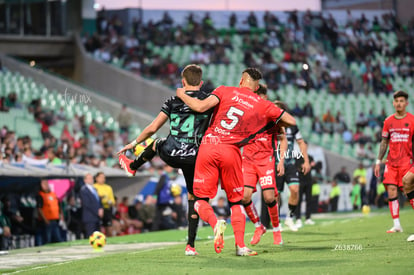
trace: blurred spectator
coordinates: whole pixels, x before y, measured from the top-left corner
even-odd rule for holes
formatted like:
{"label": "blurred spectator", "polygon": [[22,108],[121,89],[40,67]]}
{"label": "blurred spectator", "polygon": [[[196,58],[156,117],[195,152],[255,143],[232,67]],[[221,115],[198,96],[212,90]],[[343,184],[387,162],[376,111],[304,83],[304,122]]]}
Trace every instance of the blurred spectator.
{"label": "blurred spectator", "polygon": [[9,220],[5,214],[4,213],[3,204],[0,200],[0,251],[7,250],[11,248],[11,236],[12,238],[11,231],[11,224]]}
{"label": "blurred spectator", "polygon": [[[74,194],[70,194],[67,198],[67,203],[66,210],[67,216],[65,221],[69,230],[75,234],[75,238],[77,239],[81,239],[83,231],[82,212],[82,207],[80,202]],[[99,225],[96,230],[93,231],[99,231]],[[86,233],[86,237],[90,236]]]}
{"label": "blurred spectator", "polygon": [[148,230],[152,230],[153,222],[155,220],[156,210],[156,198],[151,195],[148,195],[145,200],[141,210],[139,213],[140,220],[144,222],[144,229]]}
{"label": "blurred spectator", "polygon": [[314,117],[314,119],[312,123],[312,131],[318,134],[322,134],[323,132],[323,127],[321,122],[320,122],[318,117]]}
{"label": "blurred spectator", "polygon": [[103,205],[100,198],[98,192],[94,186],[94,180],[92,175],[88,173],[83,177],[84,183],[80,190],[80,197],[82,205],[82,219],[85,237],[89,237],[94,231],[100,231],[101,218],[102,220],[104,213]]}
{"label": "blurred spectator", "polygon": [[304,107],[303,110],[304,116],[308,117],[313,118],[314,115],[313,110],[312,104],[308,101]]}
{"label": "blurred spectator", "polygon": [[337,212],[338,207],[339,197],[341,193],[341,189],[340,189],[336,180],[333,180],[332,183],[331,191],[330,192],[329,203],[331,212]]}
{"label": "blurred spectator", "polygon": [[37,203],[38,215],[38,222],[36,236],[35,241],[35,245],[38,246],[53,242],[61,242],[62,238],[61,233],[59,227],[59,221],[62,220],[63,222],[63,215],[62,210],[59,204],[59,201],[55,193],[50,190],[50,187],[47,179],[42,179],[40,183],[40,190],[36,199]]}
{"label": "blurred spectator", "polygon": [[122,108],[118,116],[118,120],[121,133],[121,134],[124,133],[128,134],[129,132],[129,127],[131,126],[131,122],[132,118],[130,113],[127,109],[127,105],[125,104],[123,104]]}
{"label": "blurred spectator", "polygon": [[153,226],[152,230],[157,231],[157,230],[170,229],[175,228],[175,223],[172,217],[172,212],[171,206],[173,202],[173,198],[170,190],[171,184],[171,180],[169,174],[173,173],[173,168],[165,164],[160,170],[159,168],[161,174],[157,185],[154,192],[154,195],[157,196],[156,210],[155,219],[153,222]]}
{"label": "blurred spectator", "polygon": [[346,169],[346,166],[343,166],[339,172],[335,174],[334,178],[335,182],[339,183],[340,184],[346,184],[351,182],[351,179],[349,174]]}
{"label": "blurred spectator", "polygon": [[9,107],[6,106],[6,100],[4,96],[3,96],[1,97],[0,98],[0,112],[7,112],[9,111]]}
{"label": "blurred spectator", "polygon": [[230,15],[229,20],[229,27],[231,28],[235,28],[235,27],[237,23],[237,17],[235,13],[234,12]]}
{"label": "blurred spectator", "polygon": [[368,120],[364,113],[362,112],[360,112],[359,115],[356,120],[356,126],[359,127],[364,127],[368,125]]}
{"label": "blurred spectator", "polygon": [[136,218],[132,219],[129,215],[129,211],[128,210],[129,208],[128,197],[123,197],[121,203],[120,202],[117,209],[119,213],[122,229],[127,233],[135,233],[140,232],[143,226],[143,222]]}
{"label": "blurred spectator", "polygon": [[357,210],[360,209],[361,205],[361,199],[360,195],[361,191],[359,182],[354,180],[353,183],[352,181],[353,187],[350,196],[351,197],[351,201],[353,208],[353,210]]}
{"label": "blurred spectator", "polygon": [[102,226],[104,227],[107,236],[113,236],[112,227],[112,222],[113,214],[112,209],[115,204],[115,200],[112,188],[111,186],[105,183],[106,179],[104,172],[98,172],[95,176],[95,182],[94,187],[97,191],[99,197],[100,197],[103,208]]}
{"label": "blurred spectator", "polygon": [[173,228],[184,229],[187,225],[187,219],[186,210],[183,204],[182,198],[181,195],[176,195],[178,196],[174,196],[173,203],[171,206],[172,212],[173,210],[172,217],[175,223],[175,227]]}
{"label": "blurred spectator", "polygon": [[218,219],[222,219],[227,220],[230,216],[230,210],[228,206],[224,197],[219,197],[216,205],[213,205],[213,209]]}
{"label": "blurred spectator", "polygon": [[363,205],[367,204],[366,197],[366,186],[367,178],[366,180],[367,175],[367,171],[364,166],[362,162],[361,161],[357,169],[354,170],[353,176],[353,180],[354,182],[356,181],[360,187],[360,199]]}
{"label": "blurred spectator", "polygon": [[296,103],[295,107],[291,110],[291,114],[298,117],[302,117],[304,114],[304,112],[300,107],[298,103]]}
{"label": "blurred spectator", "polygon": [[252,10],[249,14],[245,23],[247,23],[250,28],[256,28],[258,27],[258,23],[257,18],[253,11]]}
{"label": "blurred spectator", "polygon": [[369,113],[367,117],[367,126],[372,127],[370,128],[374,128],[378,126],[378,123],[377,118],[373,113],[372,109],[368,111],[370,112]]}
{"label": "blurred spectator", "polygon": [[60,107],[58,113],[57,111],[56,117],[57,119],[62,121],[66,121],[66,113],[64,108],[62,107]]}

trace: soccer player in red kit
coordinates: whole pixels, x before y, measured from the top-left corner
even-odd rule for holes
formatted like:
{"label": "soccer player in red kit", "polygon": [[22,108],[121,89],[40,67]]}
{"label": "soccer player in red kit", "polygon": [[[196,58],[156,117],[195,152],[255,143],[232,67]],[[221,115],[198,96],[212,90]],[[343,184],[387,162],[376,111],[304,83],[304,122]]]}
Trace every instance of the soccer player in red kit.
{"label": "soccer player in red kit", "polygon": [[[253,222],[256,228],[250,243],[255,246],[260,241],[261,237],[266,231],[266,227],[261,222],[256,208],[251,199],[253,194],[256,190],[258,180],[261,187],[263,199],[267,206],[273,228],[273,232],[274,244],[278,245],[283,244],[281,233],[279,226],[279,221],[278,204],[276,199],[278,194],[276,186],[275,167],[276,167],[274,150],[280,146],[280,155],[284,156],[287,148],[287,141],[283,127],[276,125],[267,131],[256,136],[254,141],[244,146],[242,155],[243,163],[244,197],[242,201],[249,219]],[[263,99],[267,100],[267,89],[265,85],[260,84],[259,89],[255,92]],[[284,172],[284,158],[282,157],[276,169],[280,177]]]}
{"label": "soccer player in red kit", "polygon": [[[375,168],[375,176],[379,177],[380,164],[389,146],[389,151],[385,168],[383,182],[387,190],[389,198],[389,207],[394,223],[393,227],[386,233],[403,232],[403,230],[400,224],[399,217],[398,188],[402,191],[403,185],[402,180],[413,164],[413,149],[414,125],[414,115],[405,111],[408,104],[408,94],[403,91],[396,91],[393,96],[393,105],[395,109],[395,113],[385,119],[382,134],[382,139],[378,156]],[[409,196],[414,196],[411,192]]]}
{"label": "soccer player in red kit", "polygon": [[295,125],[296,121],[293,117],[270,102],[262,99],[252,92],[258,89],[259,81],[262,77],[261,72],[254,68],[244,70],[238,87],[231,87],[219,86],[210,96],[203,100],[189,97],[182,88],[177,89],[177,96],[183,100],[191,109],[198,112],[215,107],[211,121],[200,146],[196,162],[194,181],[194,193],[196,197],[195,208],[201,219],[209,223],[215,231],[214,245],[216,252],[220,253],[224,246],[223,236],[226,225],[225,220],[218,220],[207,200],[215,197],[217,193],[218,182],[220,178],[222,187],[226,192],[231,208],[231,221],[234,232],[237,256],[252,256],[258,254],[246,247],[244,242],[245,218],[243,211],[242,201],[244,192],[243,180],[241,176],[242,172],[242,162],[240,147],[246,144],[258,133],[265,131],[275,123],[279,123],[287,125]]}

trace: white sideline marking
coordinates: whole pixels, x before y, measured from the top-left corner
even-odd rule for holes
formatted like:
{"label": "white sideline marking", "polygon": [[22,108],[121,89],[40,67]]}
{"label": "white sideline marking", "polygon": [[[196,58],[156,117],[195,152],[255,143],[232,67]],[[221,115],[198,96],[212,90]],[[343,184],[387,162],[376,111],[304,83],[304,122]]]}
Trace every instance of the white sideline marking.
{"label": "white sideline marking", "polygon": [[39,266],[34,267],[27,269],[19,270],[9,273],[2,273],[3,275],[14,274],[15,274],[28,271],[34,270],[47,268],[62,265],[67,264],[73,262],[71,261],[65,261],[67,262],[62,262],[49,265]]}

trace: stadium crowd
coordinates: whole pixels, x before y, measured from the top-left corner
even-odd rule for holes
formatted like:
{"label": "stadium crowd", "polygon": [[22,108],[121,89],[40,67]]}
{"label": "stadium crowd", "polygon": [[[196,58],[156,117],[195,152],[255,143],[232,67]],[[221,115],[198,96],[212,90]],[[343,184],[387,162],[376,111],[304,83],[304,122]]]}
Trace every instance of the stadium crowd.
{"label": "stadium crowd", "polygon": [[345,62],[350,66],[355,62],[357,76],[361,78],[364,84],[364,89],[366,92],[385,93],[391,93],[393,89],[392,79],[396,77],[401,77],[404,79],[413,77],[414,73],[414,46],[413,42],[414,28],[414,20],[412,20],[406,25],[401,24],[398,19],[393,13],[383,14],[381,19],[376,16],[370,20],[363,13],[360,18],[355,18],[348,10],[347,19],[344,25],[338,24],[332,16],[325,18],[321,17],[321,21],[322,26],[319,30],[323,41],[327,41],[326,48],[336,52],[338,48],[344,48]]}
{"label": "stadium crowd", "polygon": [[[327,56],[322,52],[310,53],[306,47],[310,34],[304,31],[305,27],[300,21],[296,12],[291,13],[286,23],[280,22],[276,16],[270,12],[266,12],[263,17],[264,29],[259,29],[257,16],[252,11],[244,23],[248,28],[241,30],[234,28],[238,20],[236,14],[232,14],[229,20],[229,29],[214,29],[214,23],[207,12],[203,18],[198,19],[190,12],[184,25],[177,25],[167,11],[159,22],[150,21],[146,24],[135,19],[131,26],[123,26],[121,21],[115,15],[110,19],[106,18],[105,10],[101,10],[97,24],[98,32],[90,36],[86,34],[83,38],[85,49],[97,59],[109,63],[120,63],[128,70],[153,79],[160,79],[166,85],[172,87],[180,86],[179,79],[180,65],[174,62],[170,55],[164,58],[159,54],[153,52],[153,47],[178,46],[199,46],[191,54],[187,62],[199,64],[222,64],[229,65],[231,61],[226,54],[226,49],[234,50],[234,46],[230,38],[235,34],[241,35],[242,39],[241,49],[243,54],[243,64],[248,67],[260,67],[269,89],[277,90],[281,85],[292,84],[308,89],[329,87],[331,93],[353,93],[353,86],[350,79],[342,75],[340,71],[332,67]],[[277,61],[271,51],[276,48],[280,48],[284,55]],[[309,69],[309,62],[315,64]],[[296,69],[306,63],[303,69]]]}
{"label": "stadium crowd", "polygon": [[[300,89],[325,89],[334,95],[341,94],[345,95],[357,92],[352,79],[333,66],[326,53],[316,48],[310,50],[307,46],[315,37],[322,41],[328,41],[330,46],[334,50],[339,47],[344,48],[347,64],[363,61],[365,56],[372,56],[360,66],[361,78],[369,91],[390,93],[394,89],[390,79],[400,73],[405,77],[412,75],[414,67],[411,61],[412,43],[410,38],[412,24],[403,27],[392,14],[384,14],[381,19],[374,17],[371,21],[363,14],[357,19],[348,11],[345,25],[340,25],[332,15],[325,17],[320,13],[308,11],[302,14],[290,12],[286,22],[281,22],[272,12],[266,12],[262,19],[264,28],[259,27],[259,19],[252,11],[244,23],[247,28],[235,29],[238,19],[236,13],[230,16],[228,29],[216,29],[208,13],[202,18],[197,18],[190,12],[184,25],[177,25],[167,11],[160,21],[144,23],[136,19],[131,26],[123,26],[120,20],[115,16],[110,19],[106,18],[105,10],[101,10],[97,26],[98,32],[90,37],[84,36],[85,49],[101,61],[113,63],[114,60],[123,60],[124,68],[153,79],[160,79],[164,84],[173,88],[181,85],[179,79],[180,65],[172,61],[171,56],[164,58],[152,52],[152,47],[179,46],[200,46],[190,56],[188,62],[200,64],[231,64],[225,50],[236,47],[232,42],[232,35],[238,34],[242,37],[241,49],[243,54],[243,64],[247,67],[259,67],[263,73],[265,82],[270,90],[279,91],[284,85],[293,85]],[[380,130],[384,116],[384,111],[380,114],[369,110],[359,115],[355,125],[346,125],[342,113],[330,114],[329,109],[322,117],[313,116],[312,101],[303,106],[291,106],[293,114],[312,118],[312,130],[316,133],[340,134],[344,142],[353,146],[360,160],[371,160],[373,144],[380,138]],[[389,44],[378,33],[396,31],[400,46],[402,42],[405,47],[397,46],[391,51]],[[388,67],[394,63],[389,57],[396,54],[407,57],[395,59],[402,62],[401,70]],[[372,65],[376,54],[382,54],[388,61],[383,64]],[[203,88],[210,91],[216,87],[209,79]],[[275,48],[283,51],[280,59],[276,58],[273,52]],[[375,133],[369,136],[364,131],[367,126]],[[283,94],[277,92],[276,97],[283,100]]]}
{"label": "stadium crowd", "polygon": [[[107,128],[104,123],[99,123],[93,119],[88,125],[84,115],[80,116],[75,114],[74,118],[69,121],[66,117],[66,111],[63,107],[57,112],[50,110],[46,107],[41,105],[41,99],[34,100],[27,106],[21,104],[15,93],[10,93],[5,102],[3,110],[6,112],[12,108],[20,109],[27,108],[28,112],[38,124],[43,142],[42,146],[37,150],[32,146],[32,139],[29,135],[17,136],[16,132],[3,125],[0,134],[2,154],[0,156],[0,160],[5,163],[19,163],[23,161],[37,160],[45,164],[49,162],[56,165],[60,165],[67,162],[72,163],[89,165],[95,167],[109,166],[106,161],[113,157],[113,152],[124,143],[128,138],[129,128],[131,120],[127,110],[123,108],[120,112],[118,118],[120,125],[120,132]],[[60,135],[56,136],[53,135],[50,128],[59,122],[64,122],[64,126]],[[110,164],[111,166],[118,167],[117,165]]]}
{"label": "stadium crowd", "polygon": [[[177,180],[177,174],[171,168],[166,166],[161,161],[157,161],[156,168],[150,169],[154,171],[152,183],[156,185],[153,193],[137,195],[130,204],[128,197],[124,197],[120,200],[115,196],[111,187],[105,183],[105,176],[101,171],[93,177],[89,173],[82,179],[77,179],[72,189],[60,200],[51,189],[47,179],[42,179],[37,191],[21,193],[12,193],[0,196],[0,250],[42,245],[52,242],[58,242],[86,238],[95,230],[104,232],[108,236],[115,236],[167,229],[184,229],[187,225],[185,209],[181,186],[177,187],[178,183],[173,183]],[[88,197],[85,192],[87,184],[91,184],[92,192],[97,192],[98,208],[94,208],[93,203],[95,196]],[[51,208],[50,203],[44,203],[44,199],[55,201],[55,206]],[[96,217],[98,223],[91,228],[90,224]],[[91,209],[96,212],[90,217]],[[101,207],[104,214],[98,214]],[[225,204],[220,206],[225,209]]]}

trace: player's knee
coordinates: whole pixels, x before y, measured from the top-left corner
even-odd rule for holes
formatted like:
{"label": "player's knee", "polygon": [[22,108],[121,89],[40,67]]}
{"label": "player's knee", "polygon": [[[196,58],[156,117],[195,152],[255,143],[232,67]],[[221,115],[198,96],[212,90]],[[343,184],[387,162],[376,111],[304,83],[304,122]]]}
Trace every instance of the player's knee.
{"label": "player's knee", "polygon": [[272,204],[276,203],[276,199],[273,195],[273,197],[264,197],[264,200],[265,204],[269,206],[271,204]]}
{"label": "player's knee", "polygon": [[264,201],[267,205],[274,202],[276,198],[275,197],[274,193],[272,192],[273,193],[268,192],[270,193],[265,193],[264,191],[263,196]]}
{"label": "player's knee", "polygon": [[250,190],[248,189],[250,188],[245,188],[243,197],[242,201],[243,205],[249,203],[251,200],[252,195],[252,191]]}
{"label": "player's knee", "polygon": [[265,201],[266,205],[271,208],[272,207],[274,207],[277,203],[276,199],[274,197],[272,201]]}
{"label": "player's knee", "polygon": [[289,190],[291,194],[292,197],[292,195],[297,196],[299,191],[299,185],[297,184],[293,184],[295,185],[291,185],[289,186]]}
{"label": "player's knee", "polygon": [[387,189],[387,190],[389,197],[389,198],[393,198],[397,197],[398,193],[397,192],[397,187],[392,185],[389,185]]}
{"label": "player's knee", "polygon": [[198,219],[198,215],[196,214],[192,214],[190,217],[193,219]]}

